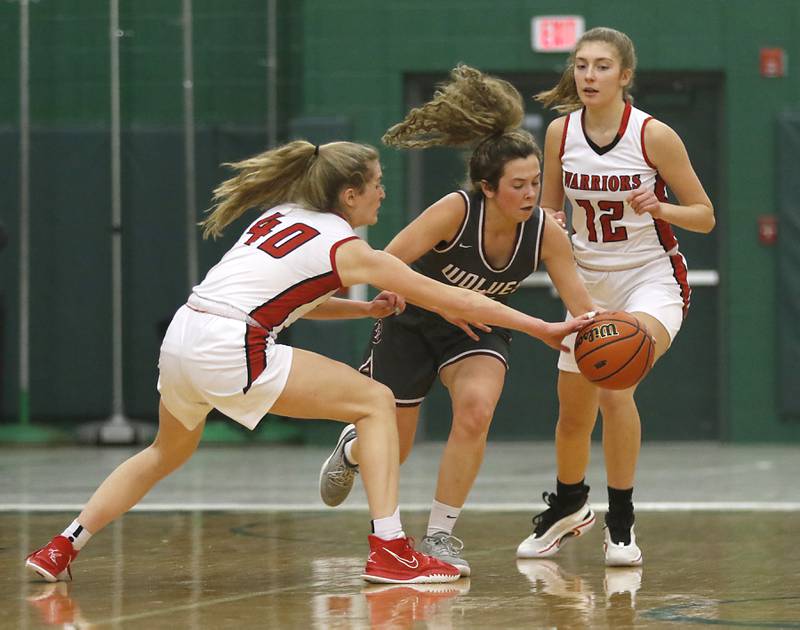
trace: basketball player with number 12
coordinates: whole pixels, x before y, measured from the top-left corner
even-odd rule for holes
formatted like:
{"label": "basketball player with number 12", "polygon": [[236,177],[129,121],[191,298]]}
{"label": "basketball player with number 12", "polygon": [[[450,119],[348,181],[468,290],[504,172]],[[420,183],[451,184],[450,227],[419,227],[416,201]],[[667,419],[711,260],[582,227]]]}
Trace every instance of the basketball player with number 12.
{"label": "basketball player with number 12", "polygon": [[[687,268],[671,226],[708,234],[715,225],[713,206],[694,171],[682,141],[671,128],[633,106],[630,94],[637,62],[633,43],[624,33],[601,26],[587,31],[579,40],[558,85],[535,98],[563,114],[549,125],[546,135],[541,206],[565,227],[564,196],[568,197],[572,207],[572,242],[581,277],[598,308],[632,313],[655,338],[655,361],[666,352],[676,335],[689,306],[690,290],[687,281]],[[635,386],[622,390],[602,389],[581,376],[572,354],[562,352],[559,359],[559,416],[556,431],[557,493],[543,493],[548,508],[533,519],[534,531],[518,546],[518,558],[540,558],[555,555],[564,539],[587,532],[596,519],[589,505],[585,473],[588,464],[592,431],[600,409],[603,419],[603,440],[609,499],[604,546],[606,566],[639,566],[643,559],[634,534],[633,487],[641,437],[640,417],[634,400]],[[678,204],[667,202],[666,187],[676,195]]]}

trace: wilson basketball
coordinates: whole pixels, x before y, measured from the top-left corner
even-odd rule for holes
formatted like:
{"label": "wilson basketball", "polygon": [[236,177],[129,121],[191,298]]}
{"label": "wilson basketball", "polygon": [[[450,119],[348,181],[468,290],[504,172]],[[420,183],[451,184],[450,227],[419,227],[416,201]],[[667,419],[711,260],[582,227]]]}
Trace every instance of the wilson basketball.
{"label": "wilson basketball", "polygon": [[574,348],[574,355],[581,373],[591,382],[601,387],[618,390],[628,388],[639,382],[651,369],[654,359],[654,341],[644,324],[631,314],[623,311],[611,311],[598,314],[594,323],[585,326],[578,331]]}

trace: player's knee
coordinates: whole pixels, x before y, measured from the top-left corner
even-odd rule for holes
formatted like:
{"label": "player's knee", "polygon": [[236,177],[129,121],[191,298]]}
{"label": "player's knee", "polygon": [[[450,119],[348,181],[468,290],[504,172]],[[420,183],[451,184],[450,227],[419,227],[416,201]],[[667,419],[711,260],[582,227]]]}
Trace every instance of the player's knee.
{"label": "player's knee", "polygon": [[197,447],[197,441],[193,440],[169,440],[159,439],[157,435],[157,438],[149,448],[154,456],[155,467],[159,475],[165,476],[173,472],[184,464],[191,456],[195,451]]}
{"label": "player's knee", "polygon": [[460,405],[454,409],[453,420],[452,433],[459,437],[473,440],[486,439],[496,406],[490,402],[480,399],[476,399]]}
{"label": "player's knee", "polygon": [[599,398],[601,411],[603,415],[604,419],[618,416],[635,408],[635,404],[633,396],[633,388],[626,390],[602,390]]}
{"label": "player's knee", "polygon": [[560,437],[565,438],[575,438],[582,437],[592,432],[596,418],[587,415],[564,413],[563,411],[559,415],[557,427],[557,431]]}
{"label": "player's knee", "polygon": [[395,421],[395,405],[394,396],[391,390],[386,386],[376,381],[370,381],[370,385],[365,393],[366,397],[366,403],[370,415],[375,414],[384,417],[393,422]]}

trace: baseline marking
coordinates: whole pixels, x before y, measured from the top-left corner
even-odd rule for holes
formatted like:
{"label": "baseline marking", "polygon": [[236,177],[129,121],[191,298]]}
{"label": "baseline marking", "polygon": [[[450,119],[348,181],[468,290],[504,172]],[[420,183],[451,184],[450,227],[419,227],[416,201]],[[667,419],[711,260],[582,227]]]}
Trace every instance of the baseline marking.
{"label": "baseline marking", "polygon": [[[179,502],[165,502],[163,503],[145,503],[134,506],[131,511],[136,512],[175,512],[198,511],[253,512],[314,511],[331,511],[322,502],[302,503],[260,503],[204,502],[191,503]],[[732,502],[639,502],[635,503],[637,513],[646,512],[681,512],[704,511],[737,512],[765,511],[770,512],[800,512],[800,502]],[[0,503],[0,512],[47,512],[80,511],[85,505],[81,503]],[[467,504],[466,510],[476,512],[526,512],[540,508],[540,502],[527,502]],[[354,502],[347,505],[337,507],[335,512],[350,511],[368,511],[367,502]],[[401,503],[402,511],[429,511],[430,503]],[[592,508],[599,512],[607,512],[607,504],[592,504]]]}

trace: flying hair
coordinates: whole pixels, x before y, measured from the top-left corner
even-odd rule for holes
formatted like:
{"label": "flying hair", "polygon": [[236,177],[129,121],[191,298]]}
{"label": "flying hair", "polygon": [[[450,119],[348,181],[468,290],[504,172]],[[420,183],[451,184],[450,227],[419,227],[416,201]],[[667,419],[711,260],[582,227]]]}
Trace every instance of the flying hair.
{"label": "flying hair", "polygon": [[440,84],[431,101],[410,111],[403,121],[394,125],[384,134],[382,141],[388,146],[403,148],[422,148],[434,146],[469,147],[491,135],[499,135],[506,131],[520,126],[524,115],[523,103],[519,92],[507,81],[487,75],[467,65],[459,64],[450,73],[450,81]]}
{"label": "flying hair", "polygon": [[496,189],[506,163],[510,160],[534,155],[541,160],[541,153],[532,135],[521,127],[524,116],[523,99],[515,87],[507,81],[481,72],[467,65],[459,64],[450,73],[449,79],[438,86],[433,98],[422,106],[412,109],[402,121],[394,125],[384,134],[382,141],[388,146],[400,148],[423,148],[437,146],[472,149],[468,170],[468,187],[477,192],[482,181]]}

